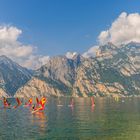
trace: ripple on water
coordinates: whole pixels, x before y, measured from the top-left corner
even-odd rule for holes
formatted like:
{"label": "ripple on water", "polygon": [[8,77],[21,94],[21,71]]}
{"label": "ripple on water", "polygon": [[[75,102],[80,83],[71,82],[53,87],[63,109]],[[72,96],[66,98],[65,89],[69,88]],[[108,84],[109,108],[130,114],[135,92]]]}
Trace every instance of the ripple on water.
{"label": "ripple on water", "polygon": [[[0,109],[0,139],[13,140],[20,140],[25,139],[29,140],[44,139],[63,140],[61,139],[70,140],[117,140],[115,139],[124,140],[140,140],[140,102],[139,98],[128,98],[124,99],[123,98],[124,102],[118,101],[117,102],[113,99],[103,98],[95,98],[96,105],[92,108],[89,98],[74,98],[74,107],[68,107],[70,100],[69,98],[59,98],[59,100],[63,106],[59,107],[57,106],[58,100],[56,99],[50,98],[47,107],[44,112],[40,113],[31,114],[30,108],[25,108],[22,106],[16,109]],[[12,98],[12,103],[16,102]],[[2,101],[0,104],[2,107]]]}

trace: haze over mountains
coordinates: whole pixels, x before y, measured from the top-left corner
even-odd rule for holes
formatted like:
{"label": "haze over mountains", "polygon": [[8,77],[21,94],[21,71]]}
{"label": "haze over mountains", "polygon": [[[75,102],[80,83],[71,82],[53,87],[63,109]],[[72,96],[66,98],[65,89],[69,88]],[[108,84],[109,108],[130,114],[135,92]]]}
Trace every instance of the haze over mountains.
{"label": "haze over mountains", "polygon": [[65,56],[58,56],[50,58],[46,63],[46,64],[39,68],[38,70],[32,71],[22,67],[5,56],[0,56],[0,96],[30,97],[31,96],[43,96],[41,95],[50,96],[76,96],[76,97],[80,96],[85,97],[94,95],[95,96],[112,96],[116,95],[123,96],[136,95],[140,95],[140,43],[131,42],[125,45],[121,45],[117,46],[111,43],[108,43],[99,47],[96,52],[96,56],[86,58],[81,55],[76,53],[70,54],[70,53]]}

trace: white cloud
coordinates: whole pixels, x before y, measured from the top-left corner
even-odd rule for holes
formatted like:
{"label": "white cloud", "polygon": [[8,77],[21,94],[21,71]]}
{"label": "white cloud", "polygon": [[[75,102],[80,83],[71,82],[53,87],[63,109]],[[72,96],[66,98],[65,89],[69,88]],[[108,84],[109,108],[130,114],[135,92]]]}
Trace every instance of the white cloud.
{"label": "white cloud", "polygon": [[83,57],[87,58],[91,57],[95,57],[96,55],[97,49],[98,51],[99,46],[94,46],[90,48],[87,52],[83,53]]}
{"label": "white cloud", "polygon": [[29,68],[31,67],[32,68],[36,69],[45,64],[46,64],[49,59],[49,56],[44,56],[36,55],[33,55],[29,56],[29,58],[24,60],[22,60],[20,61],[23,62],[24,61],[24,65],[22,66]]}
{"label": "white cloud", "polygon": [[124,13],[121,13],[119,17],[114,21],[109,29],[101,32],[99,36],[98,35],[99,42],[101,45],[107,43],[107,42],[111,42],[117,45],[124,44],[128,43],[132,41],[136,42],[140,42],[140,15],[139,13],[127,14],[126,12],[122,12]]}
{"label": "white cloud", "polygon": [[73,59],[75,55],[76,57],[77,53],[78,52],[68,52],[64,55],[69,59]]}
{"label": "white cloud", "polygon": [[9,26],[0,26],[0,40],[11,41],[16,41],[17,40],[19,36],[22,32],[21,30],[16,28],[17,27]]}
{"label": "white cloud", "polygon": [[[140,42],[140,14],[138,13],[127,14],[126,12],[122,12],[119,16],[111,25],[109,29],[102,31],[101,32],[98,37],[99,43],[99,45],[103,45],[109,42],[111,42],[116,45],[126,44],[132,41],[136,42]],[[96,55],[96,52],[98,48],[98,46],[92,46],[88,51],[83,54],[84,57],[91,57]]]}
{"label": "white cloud", "polygon": [[50,57],[48,56],[39,56],[38,60],[39,62],[40,63],[42,64],[40,65],[45,65],[47,61],[48,61]]}
{"label": "white cloud", "polygon": [[34,46],[30,45],[26,45],[18,41],[19,36],[22,34],[22,31],[16,27],[10,26],[0,26],[0,55],[5,55],[7,56],[21,65],[30,68],[37,68],[46,63],[44,62],[48,60],[46,59],[50,59],[49,58],[48,56],[42,56],[37,54],[36,51],[37,48]]}

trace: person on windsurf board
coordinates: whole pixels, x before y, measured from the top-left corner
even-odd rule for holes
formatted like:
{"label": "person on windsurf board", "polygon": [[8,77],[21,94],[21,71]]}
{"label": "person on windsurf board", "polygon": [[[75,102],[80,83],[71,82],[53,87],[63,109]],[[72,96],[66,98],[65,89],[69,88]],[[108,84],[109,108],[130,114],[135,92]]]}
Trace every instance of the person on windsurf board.
{"label": "person on windsurf board", "polygon": [[11,106],[11,105],[5,97],[3,99],[3,104],[4,108],[10,108]]}
{"label": "person on windsurf board", "polygon": [[92,95],[91,100],[91,106],[94,107],[95,105],[94,97]]}
{"label": "person on windsurf board", "polygon": [[15,109],[20,106],[21,106],[22,103],[20,99],[18,98],[16,98],[17,105],[13,106],[14,109],[15,107]]}
{"label": "person on windsurf board", "polygon": [[32,106],[33,101],[31,97],[28,101],[28,102],[25,103],[24,107],[32,107]]}
{"label": "person on windsurf board", "polygon": [[74,106],[74,102],[73,98],[72,98],[69,105],[67,106],[72,107]]}
{"label": "person on windsurf board", "polygon": [[45,107],[46,102],[47,104],[47,99],[44,97],[42,97],[41,100],[40,100],[38,105],[33,107],[32,113],[34,113],[40,111],[44,111]]}

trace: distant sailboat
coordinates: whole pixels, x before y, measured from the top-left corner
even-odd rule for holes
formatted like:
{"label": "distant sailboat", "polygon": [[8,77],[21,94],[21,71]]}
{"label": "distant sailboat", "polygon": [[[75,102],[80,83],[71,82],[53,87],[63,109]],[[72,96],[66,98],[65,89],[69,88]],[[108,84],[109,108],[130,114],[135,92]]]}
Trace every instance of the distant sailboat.
{"label": "distant sailboat", "polygon": [[113,95],[113,98],[116,99],[114,100],[118,102],[119,100],[119,96],[117,95]]}
{"label": "distant sailboat", "polygon": [[91,111],[94,112],[95,104],[94,97],[91,97]]}
{"label": "distant sailboat", "polygon": [[21,105],[22,103],[20,99],[18,98],[16,98],[17,105],[13,106],[14,109],[15,107],[15,109]]}
{"label": "distant sailboat", "polygon": [[59,106],[59,107],[63,106],[60,101],[59,97],[58,96],[58,102],[57,106]]}
{"label": "distant sailboat", "polygon": [[91,105],[92,107],[95,106],[95,103],[93,95],[91,98]]}
{"label": "distant sailboat", "polygon": [[72,107],[74,106],[74,102],[73,98],[72,98],[69,105],[67,106]]}

